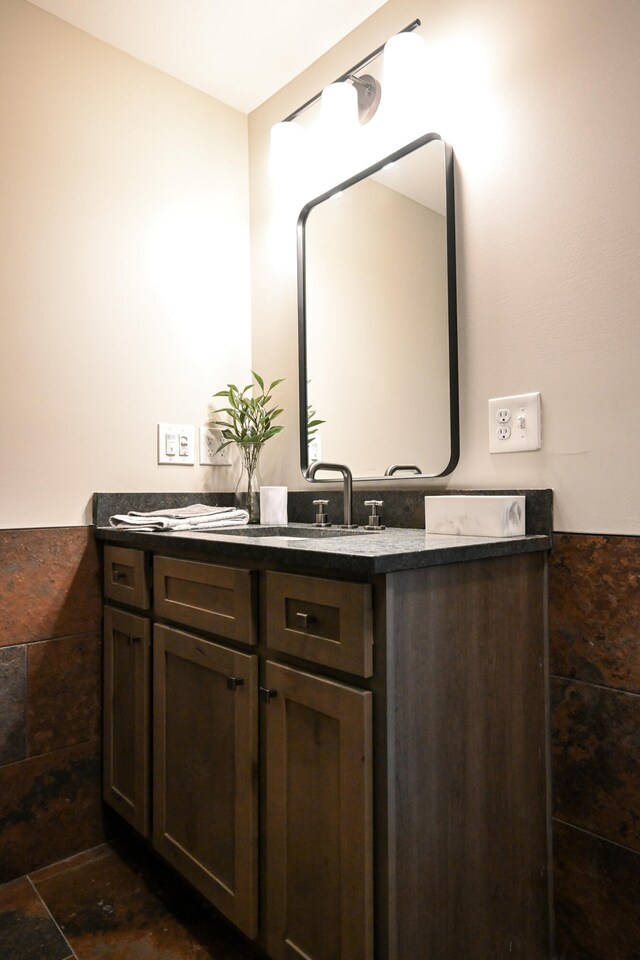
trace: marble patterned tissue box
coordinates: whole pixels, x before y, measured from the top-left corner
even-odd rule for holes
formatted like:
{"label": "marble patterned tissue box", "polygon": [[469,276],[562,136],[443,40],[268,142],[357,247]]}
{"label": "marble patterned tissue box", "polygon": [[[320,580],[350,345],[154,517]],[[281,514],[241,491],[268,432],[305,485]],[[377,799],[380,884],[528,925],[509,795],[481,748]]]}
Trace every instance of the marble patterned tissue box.
{"label": "marble patterned tissue box", "polygon": [[435,534],[492,537],[511,537],[525,534],[525,496],[473,496],[425,496],[425,529],[428,534]]}

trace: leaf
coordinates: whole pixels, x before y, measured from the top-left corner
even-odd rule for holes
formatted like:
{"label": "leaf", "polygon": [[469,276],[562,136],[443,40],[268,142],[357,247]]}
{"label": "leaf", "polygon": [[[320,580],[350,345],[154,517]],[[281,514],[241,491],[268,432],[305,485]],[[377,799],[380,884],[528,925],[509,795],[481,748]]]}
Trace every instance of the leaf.
{"label": "leaf", "polygon": [[284,412],[282,407],[267,407],[272,400],[271,391],[283,382],[284,378],[274,380],[267,391],[265,387],[265,380],[252,369],[252,383],[245,385],[241,390],[234,384],[227,384],[227,389],[218,392],[213,396],[225,398],[227,405],[213,411],[213,417],[224,417],[228,419],[211,419],[210,424],[222,428],[221,432],[227,444],[233,442],[240,446],[243,451],[243,456],[250,456],[251,447],[259,447],[267,440],[281,431],[283,426],[274,426],[273,421]]}

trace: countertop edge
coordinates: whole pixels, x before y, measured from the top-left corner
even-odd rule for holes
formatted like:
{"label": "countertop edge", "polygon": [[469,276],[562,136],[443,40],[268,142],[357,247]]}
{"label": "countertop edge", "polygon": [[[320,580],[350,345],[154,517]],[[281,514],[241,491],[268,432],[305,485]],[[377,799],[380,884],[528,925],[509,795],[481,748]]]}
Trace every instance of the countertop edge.
{"label": "countertop edge", "polygon": [[256,539],[231,539],[227,536],[203,533],[149,532],[122,530],[110,527],[94,527],[95,535],[98,540],[124,546],[156,552],[163,550],[176,550],[181,553],[190,552],[205,555],[211,553],[217,557],[261,563],[275,562],[292,564],[303,573],[304,569],[371,576],[459,562],[551,550],[552,536],[537,534],[506,538],[442,537],[438,535],[427,535],[424,530],[397,528],[388,529],[384,534],[363,534],[369,547],[375,544],[380,550],[374,553],[351,552],[361,538],[341,537],[334,540],[294,541],[287,544],[266,543]]}

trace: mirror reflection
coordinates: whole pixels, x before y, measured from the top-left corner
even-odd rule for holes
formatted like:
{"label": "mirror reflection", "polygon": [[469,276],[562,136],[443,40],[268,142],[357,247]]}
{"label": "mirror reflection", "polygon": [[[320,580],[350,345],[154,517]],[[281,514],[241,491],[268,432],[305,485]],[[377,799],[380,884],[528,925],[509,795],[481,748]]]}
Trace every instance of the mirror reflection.
{"label": "mirror reflection", "polygon": [[[452,471],[458,459],[458,438],[454,223],[451,152],[437,134],[428,134],[307,205],[300,215],[298,229],[301,437],[301,464],[303,471],[314,459],[348,464],[356,479],[442,475]],[[322,420],[318,426],[306,427],[310,420]]]}

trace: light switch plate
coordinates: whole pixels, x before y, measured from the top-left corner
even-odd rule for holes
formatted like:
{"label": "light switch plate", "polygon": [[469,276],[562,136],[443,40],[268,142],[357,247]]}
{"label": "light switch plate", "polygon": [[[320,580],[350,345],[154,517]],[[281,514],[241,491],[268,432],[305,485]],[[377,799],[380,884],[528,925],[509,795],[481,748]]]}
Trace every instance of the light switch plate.
{"label": "light switch plate", "polygon": [[510,453],[540,450],[542,445],[541,426],[541,396],[539,392],[529,394],[490,399],[488,403],[489,417],[489,453]]}
{"label": "light switch plate", "polygon": [[174,464],[195,465],[195,431],[193,425],[173,424],[167,424],[159,423],[157,432],[158,444],[158,464]]}

